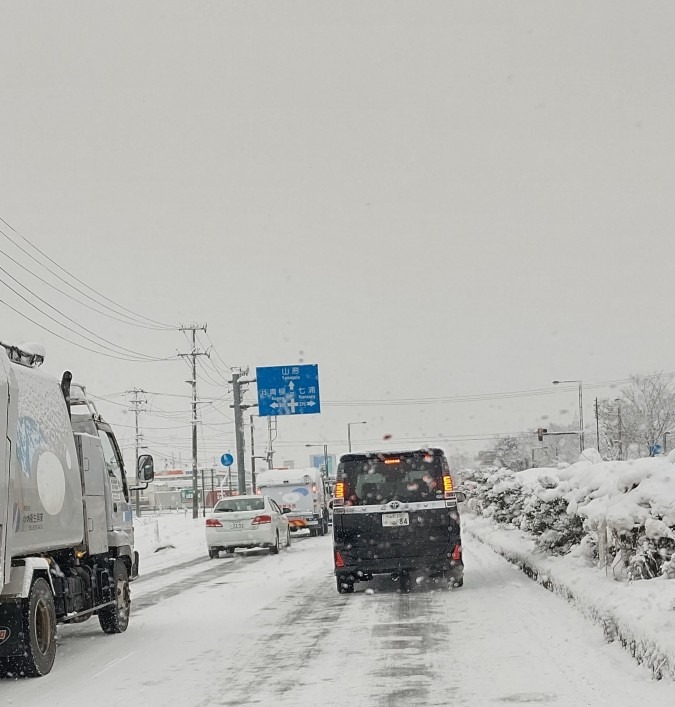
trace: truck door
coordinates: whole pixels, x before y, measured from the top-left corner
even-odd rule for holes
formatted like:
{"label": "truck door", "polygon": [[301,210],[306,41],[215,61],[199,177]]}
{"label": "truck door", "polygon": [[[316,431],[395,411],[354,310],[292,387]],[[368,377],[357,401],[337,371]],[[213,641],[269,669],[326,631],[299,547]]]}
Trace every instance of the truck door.
{"label": "truck door", "polygon": [[132,514],[126,481],[124,474],[122,459],[114,439],[110,433],[104,430],[99,430],[99,435],[101,442],[106,468],[109,479],[109,493],[108,506],[109,530],[116,530],[132,526]]}
{"label": "truck door", "polygon": [[[5,555],[8,545],[8,525],[10,521],[9,492],[9,468],[11,456],[11,451],[7,428],[8,423],[9,387],[7,379],[4,375],[0,383],[0,587],[9,580],[9,560]],[[4,575],[7,569],[7,576]]]}
{"label": "truck door", "polygon": [[106,481],[101,469],[99,460],[102,458],[101,441],[92,435],[75,434],[75,438],[80,467],[83,477],[87,547],[90,554],[99,554],[108,551],[108,524],[106,518],[106,497],[105,493]]}

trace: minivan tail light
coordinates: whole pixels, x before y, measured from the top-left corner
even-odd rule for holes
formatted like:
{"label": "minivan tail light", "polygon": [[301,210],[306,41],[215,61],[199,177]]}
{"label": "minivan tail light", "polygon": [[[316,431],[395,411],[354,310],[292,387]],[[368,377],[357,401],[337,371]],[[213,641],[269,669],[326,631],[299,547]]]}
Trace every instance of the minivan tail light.
{"label": "minivan tail light", "polygon": [[335,566],[338,568],[342,568],[346,565],[339,551],[335,551]]}
{"label": "minivan tail light", "polygon": [[452,555],[452,560],[456,561],[460,561],[462,558],[462,549],[461,545],[457,544],[454,548]]}
{"label": "minivan tail light", "polygon": [[218,520],[214,518],[208,518],[206,521],[206,527],[222,527],[222,523]]}
{"label": "minivan tail light", "polygon": [[260,515],[255,517],[252,521],[251,525],[257,525],[271,523],[272,519],[270,515]]}
{"label": "minivan tail light", "polygon": [[336,483],[334,493],[334,500],[333,502],[334,506],[344,506],[345,490],[345,481],[340,481]]}
{"label": "minivan tail light", "polygon": [[454,491],[454,487],[452,477],[449,475],[443,475],[443,489],[445,498],[450,497]]}

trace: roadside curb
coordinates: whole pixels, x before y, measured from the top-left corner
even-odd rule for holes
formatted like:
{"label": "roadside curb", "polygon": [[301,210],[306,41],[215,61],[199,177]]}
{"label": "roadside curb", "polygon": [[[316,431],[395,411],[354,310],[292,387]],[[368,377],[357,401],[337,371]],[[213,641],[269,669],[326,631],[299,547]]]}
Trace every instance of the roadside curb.
{"label": "roadside curb", "polygon": [[557,576],[554,569],[539,566],[540,558],[527,551],[504,547],[472,524],[470,515],[469,522],[463,524],[463,531],[492,550],[517,567],[528,577],[553,593],[559,595],[584,615],[602,628],[605,639],[608,643],[616,641],[627,651],[638,664],[650,670],[653,678],[659,680],[665,678],[675,681],[675,657],[654,639],[644,635],[640,626],[631,626],[608,609],[598,604],[596,600],[579,591],[574,590]]}

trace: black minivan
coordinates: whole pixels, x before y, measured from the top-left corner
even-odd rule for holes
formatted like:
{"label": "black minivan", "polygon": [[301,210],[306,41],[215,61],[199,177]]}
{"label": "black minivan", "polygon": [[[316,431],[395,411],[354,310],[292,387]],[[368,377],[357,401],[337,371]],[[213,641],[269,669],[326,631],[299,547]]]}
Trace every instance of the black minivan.
{"label": "black minivan", "polygon": [[464,494],[455,491],[447,460],[441,449],[432,448],[401,452],[348,453],[342,456],[338,468],[333,508],[334,560],[337,588],[340,593],[353,592],[355,582],[371,580],[374,574],[389,574],[400,579],[402,589],[408,590],[411,573],[420,574],[429,577],[444,577],[453,586],[462,586],[464,569],[460,533],[460,521],[457,504],[465,499]]}

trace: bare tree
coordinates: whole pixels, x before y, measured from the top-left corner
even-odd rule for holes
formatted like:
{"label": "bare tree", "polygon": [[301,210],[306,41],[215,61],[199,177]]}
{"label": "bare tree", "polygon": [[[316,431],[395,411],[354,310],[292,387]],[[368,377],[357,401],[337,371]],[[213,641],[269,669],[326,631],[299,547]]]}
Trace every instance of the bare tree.
{"label": "bare tree", "polygon": [[675,389],[670,375],[661,372],[649,375],[634,375],[630,377],[630,384],[623,389],[619,399],[612,401],[603,401],[600,407],[600,418],[611,454],[615,459],[620,442],[624,450],[631,444],[637,445],[649,455],[653,455],[655,446],[663,443],[664,434],[675,430]]}
{"label": "bare tree", "polygon": [[508,468],[514,471],[520,471],[529,467],[528,450],[517,437],[504,437],[495,440],[493,450],[496,455],[496,461],[504,467]]}

